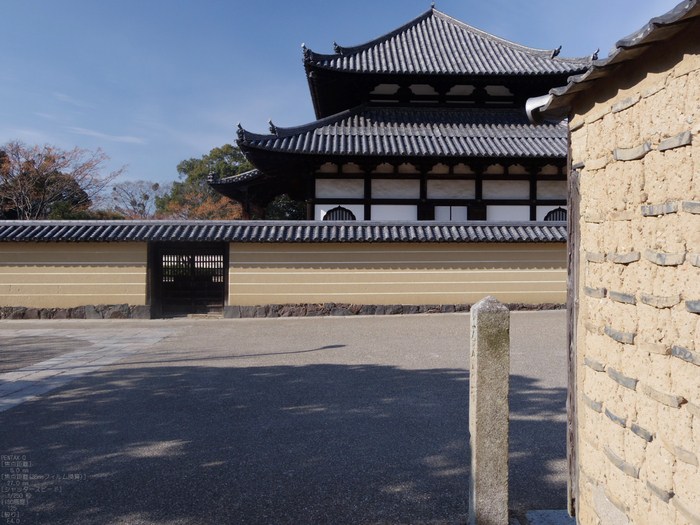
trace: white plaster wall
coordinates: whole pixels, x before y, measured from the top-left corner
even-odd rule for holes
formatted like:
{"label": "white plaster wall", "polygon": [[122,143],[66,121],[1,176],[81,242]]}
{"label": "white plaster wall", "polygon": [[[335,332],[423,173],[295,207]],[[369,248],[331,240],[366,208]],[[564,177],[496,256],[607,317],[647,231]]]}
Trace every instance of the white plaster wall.
{"label": "white plaster wall", "polygon": [[530,221],[530,206],[524,206],[493,205],[491,205],[493,206],[487,206],[487,221]]}
{"label": "white plaster wall", "polygon": [[530,185],[529,181],[506,180],[485,180],[482,184],[482,195],[484,199],[529,199],[530,195]]}
{"label": "white plaster wall", "polygon": [[467,206],[435,206],[435,221],[446,221],[459,222],[467,220]]}
{"label": "white plaster wall", "polygon": [[360,179],[316,179],[315,196],[318,198],[364,198],[364,180]]}
{"label": "white plaster wall", "polygon": [[567,199],[567,181],[537,181],[537,199]]}
{"label": "white plaster wall", "polygon": [[475,198],[475,180],[442,180],[436,179],[427,181],[427,199],[471,199]]}
{"label": "white plaster wall", "polygon": [[336,203],[334,204],[321,204],[315,205],[314,216],[314,220],[323,220],[324,215],[330,210],[337,207],[337,206],[341,206],[351,211],[355,216],[357,220],[364,220],[364,205],[340,204]]}
{"label": "white plaster wall", "polygon": [[417,206],[409,205],[371,205],[371,216],[373,221],[378,220],[385,220],[389,221],[402,220],[408,220],[413,221],[417,220]]}
{"label": "white plaster wall", "polygon": [[420,180],[398,179],[372,179],[372,198],[420,198]]}

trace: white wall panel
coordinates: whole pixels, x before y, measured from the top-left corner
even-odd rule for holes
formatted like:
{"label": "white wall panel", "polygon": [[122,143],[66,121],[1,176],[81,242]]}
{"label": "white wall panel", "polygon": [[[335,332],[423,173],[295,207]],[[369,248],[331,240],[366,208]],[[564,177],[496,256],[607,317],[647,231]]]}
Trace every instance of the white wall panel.
{"label": "white wall panel", "polygon": [[444,221],[461,222],[467,220],[467,206],[435,206],[435,221]]}
{"label": "white wall panel", "polygon": [[489,205],[487,208],[487,221],[530,221],[530,207],[528,206]]}
{"label": "white wall panel", "polygon": [[364,180],[360,179],[317,179],[316,182],[315,196],[318,198],[364,198]]}
{"label": "white wall panel", "polygon": [[371,216],[373,221],[378,220],[394,221],[397,220],[410,220],[414,221],[417,220],[417,206],[409,205],[371,205]]}
{"label": "white wall panel", "polygon": [[484,199],[529,199],[530,195],[530,182],[525,180],[521,181],[511,180],[485,180],[482,184],[482,195]]}
{"label": "white wall panel", "polygon": [[475,198],[475,180],[440,180],[436,179],[427,181],[427,199],[471,199]]}
{"label": "white wall panel", "polygon": [[567,181],[537,181],[537,199],[567,199]]}
{"label": "white wall panel", "polygon": [[416,179],[372,179],[372,198],[416,198],[420,198],[420,181]]}

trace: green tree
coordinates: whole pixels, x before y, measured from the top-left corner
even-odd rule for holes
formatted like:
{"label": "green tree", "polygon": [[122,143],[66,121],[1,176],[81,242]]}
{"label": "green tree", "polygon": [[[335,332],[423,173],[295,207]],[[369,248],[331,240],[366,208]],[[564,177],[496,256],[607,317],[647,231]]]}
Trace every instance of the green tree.
{"label": "green tree", "polygon": [[305,201],[293,201],[288,195],[284,194],[275,198],[265,209],[265,219],[270,220],[305,220],[307,217],[307,205]]}
{"label": "green tree", "polygon": [[211,173],[216,179],[237,175],[254,168],[247,160],[238,147],[227,144],[223,146],[215,148],[201,158],[190,158],[179,163],[177,167],[180,182],[174,182],[171,191],[162,197],[156,198],[156,208],[159,216],[191,219],[232,219],[241,217],[241,208],[239,204],[216,192],[209,187],[207,180]]}

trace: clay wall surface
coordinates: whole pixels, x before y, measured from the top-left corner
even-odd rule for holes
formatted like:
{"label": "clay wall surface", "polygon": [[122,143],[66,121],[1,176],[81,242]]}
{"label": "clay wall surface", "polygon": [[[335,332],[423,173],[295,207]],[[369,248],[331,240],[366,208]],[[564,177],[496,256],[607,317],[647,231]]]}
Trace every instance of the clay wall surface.
{"label": "clay wall surface", "polygon": [[251,243],[241,244],[231,243],[229,262],[229,305],[242,305],[306,303],[342,303],[383,305],[404,304],[409,305],[475,303],[490,294],[505,303],[564,303],[566,299],[566,246],[562,243],[335,243],[290,244],[278,245]]}
{"label": "clay wall surface", "polygon": [[696,23],[677,37],[652,47],[646,54],[622,67],[577,99],[571,122],[572,163],[581,176],[579,299],[577,354],[577,389],[579,484],[578,519],[581,525],[614,523],[699,525],[700,521],[700,225],[700,40],[700,24]]}
{"label": "clay wall surface", "polygon": [[34,308],[70,308],[83,305],[116,304],[146,305],[147,243],[58,243],[57,242],[3,243],[0,252],[0,306],[20,306]]}

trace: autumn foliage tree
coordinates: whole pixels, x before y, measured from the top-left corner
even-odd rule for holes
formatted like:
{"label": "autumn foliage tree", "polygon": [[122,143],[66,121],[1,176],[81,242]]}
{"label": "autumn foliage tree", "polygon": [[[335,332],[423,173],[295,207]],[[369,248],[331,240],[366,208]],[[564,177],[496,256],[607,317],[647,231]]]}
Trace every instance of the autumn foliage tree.
{"label": "autumn foliage tree", "polygon": [[177,168],[181,182],[174,182],[170,193],[160,198],[156,198],[158,215],[164,217],[169,217],[183,219],[207,219],[212,220],[241,219],[242,209],[240,204],[212,190],[206,182],[210,174],[217,178],[223,178],[239,174],[252,169],[239,148],[228,144],[219,148],[215,148],[201,158],[192,158],[182,161]]}
{"label": "autumn foliage tree", "polygon": [[0,217],[22,219],[46,219],[59,212],[64,215],[73,212],[85,212],[104,188],[125,169],[103,175],[104,165],[110,158],[99,149],[95,152],[83,149],[64,150],[50,145],[30,146],[18,141],[12,141],[0,147]]}

